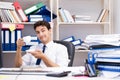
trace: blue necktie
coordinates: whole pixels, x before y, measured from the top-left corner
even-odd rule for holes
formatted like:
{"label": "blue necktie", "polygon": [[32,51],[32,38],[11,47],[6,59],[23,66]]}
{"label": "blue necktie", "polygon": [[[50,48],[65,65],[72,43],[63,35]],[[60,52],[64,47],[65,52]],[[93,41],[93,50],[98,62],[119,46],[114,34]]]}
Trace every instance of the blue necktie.
{"label": "blue necktie", "polygon": [[[37,59],[36,64],[37,65],[39,65],[41,61],[41,59]],[[45,48],[46,46],[44,44],[42,52],[44,53],[45,52]]]}

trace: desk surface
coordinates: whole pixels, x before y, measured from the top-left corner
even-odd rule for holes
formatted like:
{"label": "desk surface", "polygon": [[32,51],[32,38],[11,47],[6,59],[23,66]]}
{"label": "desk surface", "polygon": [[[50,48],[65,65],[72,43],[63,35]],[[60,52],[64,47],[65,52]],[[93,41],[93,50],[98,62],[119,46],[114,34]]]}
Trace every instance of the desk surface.
{"label": "desk surface", "polygon": [[[14,75],[8,74],[4,74],[0,73],[0,80],[120,80],[120,78],[118,79],[113,79],[102,77],[92,77],[92,78],[84,76],[74,77],[70,75],[67,75],[69,76],[58,78],[60,77],[49,77],[45,75],[41,74],[43,75],[39,74],[34,74],[36,75],[30,74],[25,75],[23,74],[21,75],[22,72],[19,72],[21,73],[16,75],[15,73]],[[56,67],[58,68],[47,68],[44,70],[53,71],[59,71],[57,72],[62,71],[72,71],[72,72],[76,71],[80,71],[84,70],[84,67],[66,67],[62,68],[64,67],[60,68]],[[9,68],[9,69],[13,70],[11,69],[15,69],[13,68]],[[1,70],[0,68],[0,72],[3,72]],[[4,69],[8,69],[8,68],[4,68]]]}
{"label": "desk surface", "polygon": [[95,77],[91,78],[85,77],[75,77],[69,76],[60,78],[54,77],[50,77],[39,75],[0,75],[0,80],[120,80],[120,79],[112,79],[100,77]]}

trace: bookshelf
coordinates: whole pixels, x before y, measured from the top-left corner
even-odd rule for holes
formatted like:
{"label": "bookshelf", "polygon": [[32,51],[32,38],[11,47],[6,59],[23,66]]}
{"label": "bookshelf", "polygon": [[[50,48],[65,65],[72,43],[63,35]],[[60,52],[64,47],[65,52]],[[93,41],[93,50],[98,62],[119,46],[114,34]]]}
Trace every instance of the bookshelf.
{"label": "bookshelf", "polygon": [[[55,8],[53,9],[56,13],[57,14],[56,27],[55,26],[56,30],[55,29],[56,33],[56,39],[58,40],[62,40],[71,36],[74,36],[76,40],[79,39],[81,39],[83,42],[87,35],[93,34],[91,35],[96,34],[111,34],[113,33],[112,18],[112,13],[113,13],[112,9],[113,5],[112,4],[112,0],[53,0],[53,6],[55,6]],[[61,16],[58,15],[60,15],[59,8],[61,8],[69,11],[71,15],[80,15],[89,16],[91,17],[91,21],[81,22],[83,21],[79,22],[69,22],[61,21]],[[87,59],[87,54],[89,50],[76,50],[75,52],[75,56],[73,64],[75,66],[84,65],[84,60]],[[105,19],[106,20],[102,22],[98,22],[97,20],[99,16],[102,9],[107,9],[109,12],[106,17]]]}
{"label": "bookshelf", "polygon": [[[57,35],[56,39],[61,40],[70,36],[74,36],[76,39],[80,39],[84,40],[87,35],[92,34],[111,34],[113,33],[112,29],[113,31],[112,22],[112,0],[84,0],[57,0],[57,4],[56,2],[57,7],[56,12],[58,16],[57,20],[56,31],[56,37]],[[76,22],[77,21],[71,22],[60,21],[61,16],[59,16],[60,14],[58,9],[61,8],[69,11],[71,15],[77,15],[86,16],[90,16],[90,20],[92,21],[88,21],[84,22],[82,21]],[[98,22],[97,20],[100,15],[100,13],[102,9],[107,9],[109,11],[105,18],[105,21],[101,22]],[[65,5],[68,4],[70,5]]]}
{"label": "bookshelf", "polygon": [[[50,0],[33,0],[35,1],[31,0],[27,1],[28,0],[17,0],[22,7],[23,11],[28,8],[40,2],[41,2],[48,7],[51,12],[52,12],[51,8],[51,4]],[[3,55],[2,53],[3,64],[3,68],[4,66],[7,67],[14,67],[14,59],[16,51],[2,51]],[[18,23],[10,22],[0,22],[0,24],[12,23],[13,24],[23,24],[24,25],[24,29],[22,31],[22,36],[35,35],[36,34],[33,28],[33,26],[34,22],[22,22]],[[0,0],[0,2],[12,2],[15,0]],[[23,50],[23,55],[25,53]],[[1,30],[0,32],[1,34]],[[0,37],[1,39],[1,35]],[[6,59],[7,57],[7,61]],[[12,62],[9,62],[10,61]]]}
{"label": "bookshelf", "polygon": [[[1,25],[6,24],[15,24],[15,25],[19,24],[23,24],[24,25],[24,29],[22,31],[22,36],[33,35],[35,35],[35,32],[33,28],[33,24],[36,22],[32,22],[22,21],[22,20],[19,15],[17,11],[18,10],[15,10],[18,16],[21,21],[22,22],[16,22],[10,21],[12,22],[8,21],[3,21],[3,19],[0,20],[2,20]],[[47,8],[49,10],[52,12],[51,7],[51,2],[48,0],[39,0],[31,1],[33,0],[25,1],[18,0],[18,2],[22,8],[23,12],[24,11],[27,9],[41,2],[43,2],[40,4],[44,4]],[[1,2],[6,3],[4,2],[8,3],[7,2],[13,3],[15,1],[11,0],[0,0],[1,4],[3,3]],[[2,7],[0,10],[4,10],[2,11],[7,10],[8,6],[6,9],[2,9]],[[8,11],[13,10],[14,10],[14,8],[12,9],[8,9]],[[6,15],[3,16],[7,16],[10,14]],[[13,7],[15,7],[14,5]],[[1,18],[1,14],[0,16]],[[4,8],[4,5],[3,6]],[[2,12],[1,13],[2,15]],[[25,13],[26,12],[24,12],[24,13]],[[51,15],[52,15],[52,14],[51,13]],[[12,16],[13,16],[13,15],[12,14]],[[5,18],[6,18],[7,17],[5,17]],[[11,26],[10,25],[10,27],[11,27]]]}

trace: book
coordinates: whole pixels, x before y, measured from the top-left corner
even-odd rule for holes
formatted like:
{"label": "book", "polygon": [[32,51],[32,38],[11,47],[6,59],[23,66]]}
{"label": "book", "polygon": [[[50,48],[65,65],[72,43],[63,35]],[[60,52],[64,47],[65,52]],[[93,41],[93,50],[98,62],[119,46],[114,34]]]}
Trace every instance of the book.
{"label": "book", "polygon": [[63,9],[61,8],[59,8],[59,14],[61,18],[61,21],[66,22],[68,22],[67,18]]}
{"label": "book", "polygon": [[[47,6],[44,6],[42,7],[37,11],[32,14],[38,15],[42,15],[43,19],[44,20],[50,22],[51,22],[51,20],[56,18],[57,17],[56,14],[53,13],[52,14],[50,10],[49,10]],[[52,15],[52,16],[51,18],[51,13]]]}
{"label": "book", "polygon": [[24,10],[25,14],[27,15],[32,13],[36,11],[42,7],[45,6],[42,2],[39,3],[34,5]]}
{"label": "book", "polygon": [[14,9],[14,6],[12,4],[14,3],[10,2],[2,2],[1,0],[0,4],[0,8],[3,9]]}
{"label": "book", "polygon": [[18,1],[14,1],[16,2],[13,2],[13,4],[16,10],[20,16],[23,22],[29,21],[28,20],[28,19],[23,10],[21,6]]}
{"label": "book", "polygon": [[102,19],[107,9],[102,9],[97,20],[97,22],[101,22]]}
{"label": "book", "polygon": [[73,23],[74,21],[74,20],[71,14],[68,10],[65,9],[63,10],[67,19],[67,22]]}
{"label": "book", "polygon": [[28,21],[30,22],[43,21],[44,20],[42,15],[28,15]]}
{"label": "book", "polygon": [[105,13],[102,18],[101,21],[101,22],[105,22],[106,19],[109,13],[109,11],[110,10],[106,9]]}

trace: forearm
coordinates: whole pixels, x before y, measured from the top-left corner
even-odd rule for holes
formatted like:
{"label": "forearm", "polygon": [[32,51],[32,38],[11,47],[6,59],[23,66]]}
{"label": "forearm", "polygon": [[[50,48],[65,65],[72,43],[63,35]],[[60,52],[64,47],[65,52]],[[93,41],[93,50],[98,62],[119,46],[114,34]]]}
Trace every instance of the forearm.
{"label": "forearm", "polygon": [[16,67],[20,67],[22,64],[22,57],[21,52],[21,48],[16,47],[18,48],[17,49],[15,59],[15,65]]}
{"label": "forearm", "polygon": [[42,58],[42,59],[48,68],[49,67],[59,67],[59,65],[50,60],[45,54]]}

